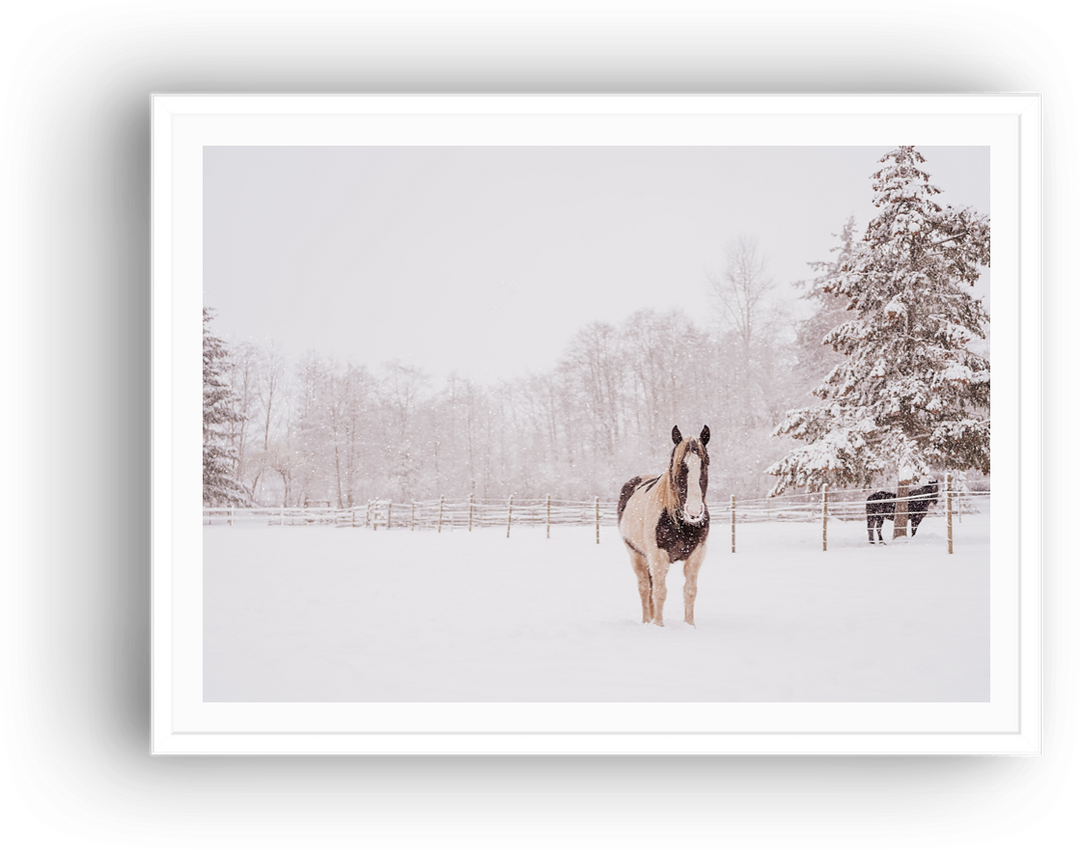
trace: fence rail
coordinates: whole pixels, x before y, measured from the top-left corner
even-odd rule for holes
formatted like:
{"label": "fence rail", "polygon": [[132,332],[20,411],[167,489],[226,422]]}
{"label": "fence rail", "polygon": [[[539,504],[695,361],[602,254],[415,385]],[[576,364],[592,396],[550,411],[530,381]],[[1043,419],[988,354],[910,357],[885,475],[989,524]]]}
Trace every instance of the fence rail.
{"label": "fence rail", "polygon": [[453,500],[439,499],[401,502],[379,499],[345,508],[324,507],[203,507],[203,524],[332,525],[338,527],[363,527],[375,530],[398,529],[448,531],[486,527],[559,526],[610,526],[616,523],[617,504],[596,498],[585,501],[550,499],[481,500],[477,499]]}
{"label": "fence rail", "polygon": [[[482,500],[471,497],[454,500],[444,498],[402,502],[380,499],[344,508],[323,506],[291,507],[203,507],[204,525],[266,525],[361,527],[375,531],[395,529],[426,530],[438,533],[489,527],[505,528],[509,537],[514,527],[545,527],[549,537],[553,526],[595,526],[599,543],[601,526],[610,527],[617,523],[617,503],[596,498],[590,500],[534,499]],[[732,495],[728,504],[716,500],[710,511],[714,531],[730,522],[732,552],[736,551],[736,529],[739,524],[770,521],[821,523],[823,549],[827,547],[827,522],[866,522],[865,500],[875,489],[865,488],[790,494],[770,498],[739,500]],[[931,507],[927,514],[947,516],[950,553],[952,549],[952,521],[962,522],[964,513],[978,513],[989,504],[990,490],[973,491],[952,489],[947,485],[940,485],[937,504]],[[908,497],[894,501],[914,501],[924,497]]]}

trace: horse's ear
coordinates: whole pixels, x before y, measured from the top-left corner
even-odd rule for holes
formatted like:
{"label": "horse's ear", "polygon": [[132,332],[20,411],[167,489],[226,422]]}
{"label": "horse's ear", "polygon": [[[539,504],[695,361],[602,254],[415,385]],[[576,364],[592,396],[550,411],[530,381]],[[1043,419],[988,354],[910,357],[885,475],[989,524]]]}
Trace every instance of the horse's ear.
{"label": "horse's ear", "polygon": [[673,443],[677,445],[682,442],[682,436],[680,431],[677,425],[672,428],[672,437]]}
{"label": "horse's ear", "polygon": [[711,436],[709,427],[705,425],[702,430],[699,438],[702,445],[707,445]]}

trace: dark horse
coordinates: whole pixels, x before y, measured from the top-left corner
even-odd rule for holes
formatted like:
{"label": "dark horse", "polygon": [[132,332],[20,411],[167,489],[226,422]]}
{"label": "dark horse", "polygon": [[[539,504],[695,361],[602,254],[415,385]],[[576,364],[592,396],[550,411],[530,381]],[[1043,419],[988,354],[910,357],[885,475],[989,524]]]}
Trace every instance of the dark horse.
{"label": "dark horse", "polygon": [[[866,501],[866,511],[869,543],[884,542],[881,535],[881,528],[885,519],[895,521],[895,506],[896,494],[885,491],[879,491],[872,494]],[[933,480],[928,484],[910,490],[908,496],[908,514],[910,519],[913,538],[931,506],[938,504],[938,482]],[[873,538],[876,530],[877,541]]]}
{"label": "dark horse", "polygon": [[684,561],[684,595],[685,621],[693,626],[698,573],[705,555],[709,524],[709,515],[705,500],[708,483],[708,454],[706,446],[710,438],[709,428],[705,425],[698,439],[683,439],[677,425],[672,431],[673,448],[667,469],[661,476],[635,476],[622,487],[618,505],[619,528],[637,578],[644,622],[663,626],[663,609],[666,596],[666,576],[671,563]]}

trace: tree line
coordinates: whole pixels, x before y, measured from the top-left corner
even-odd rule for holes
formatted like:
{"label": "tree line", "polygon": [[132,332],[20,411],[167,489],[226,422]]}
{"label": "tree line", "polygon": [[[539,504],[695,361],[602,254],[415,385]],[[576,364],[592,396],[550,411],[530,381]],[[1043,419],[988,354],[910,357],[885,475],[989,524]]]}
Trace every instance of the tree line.
{"label": "tree line", "polygon": [[[204,314],[204,340],[232,394],[216,427],[217,456],[231,457],[233,477],[253,504],[298,505],[318,500],[345,507],[376,498],[421,499],[473,493],[479,499],[538,498],[550,494],[569,499],[612,497],[627,478],[663,466],[672,424],[694,429],[708,423],[719,439],[712,444],[714,486],[721,492],[760,494],[768,481],[763,468],[776,456],[776,441],[768,436],[773,424],[801,390],[789,377],[799,362],[795,333],[780,329],[783,310],[769,296],[773,287],[756,241],[745,237],[732,244],[726,275],[708,283],[716,302],[714,323],[708,327],[678,311],[639,310],[620,323],[590,322],[576,333],[551,369],[487,385],[453,374],[438,383],[415,365],[394,361],[372,366],[338,361],[313,351],[291,363],[272,345],[228,344],[213,333],[212,310]],[[723,298],[736,302],[735,286],[742,288],[737,315],[723,316]],[[235,502],[235,491],[207,492],[207,501]],[[746,303],[745,295],[754,288],[761,290],[756,303]]]}
{"label": "tree line", "polygon": [[272,345],[230,344],[213,334],[212,311],[204,311],[204,501],[209,504],[301,505],[318,501],[345,508],[375,498],[403,500],[474,494],[478,499],[539,498],[549,494],[565,499],[612,498],[632,475],[662,471],[671,426],[712,428],[710,493],[749,498],[827,483],[865,486],[886,475],[916,475],[934,468],[989,470],[989,361],[971,350],[990,318],[964,289],[989,262],[989,226],[984,216],[938,207],[914,149],[900,147],[872,179],[880,212],[861,235],[852,218],[840,230],[832,259],[809,264],[818,276],[801,283],[805,318],[796,318],[778,293],[756,239],[742,236],[729,244],[723,273],[702,282],[713,305],[706,325],[679,311],[640,310],[619,323],[593,322],[580,328],[551,369],[486,385],[453,374],[438,383],[411,363],[353,364],[310,352],[291,363]]}

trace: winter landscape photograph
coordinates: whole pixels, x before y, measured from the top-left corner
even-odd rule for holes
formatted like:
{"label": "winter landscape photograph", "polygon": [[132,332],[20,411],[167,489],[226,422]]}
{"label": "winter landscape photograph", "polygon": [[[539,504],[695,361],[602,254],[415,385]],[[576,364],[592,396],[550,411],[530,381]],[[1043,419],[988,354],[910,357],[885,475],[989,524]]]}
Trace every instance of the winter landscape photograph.
{"label": "winter landscape photograph", "polygon": [[203,151],[203,701],[215,702],[987,702],[990,698],[990,311],[990,147],[897,146],[891,147],[278,147],[210,146]]}

